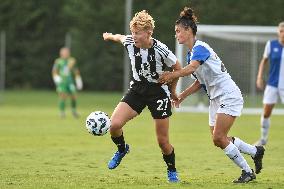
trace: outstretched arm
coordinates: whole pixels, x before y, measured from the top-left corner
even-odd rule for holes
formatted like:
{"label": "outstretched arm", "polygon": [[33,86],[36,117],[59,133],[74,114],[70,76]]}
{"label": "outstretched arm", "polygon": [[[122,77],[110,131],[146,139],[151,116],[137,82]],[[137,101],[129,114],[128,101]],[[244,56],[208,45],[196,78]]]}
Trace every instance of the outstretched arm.
{"label": "outstretched arm", "polygon": [[199,61],[192,60],[188,65],[181,69],[173,72],[165,72],[162,74],[161,75],[158,80],[161,83],[166,83],[170,82],[175,79],[179,77],[187,76],[191,74],[199,67],[200,63]]}
{"label": "outstretched arm", "polygon": [[197,80],[196,79],[194,83],[193,83],[187,88],[178,96],[178,100],[174,103],[176,105],[174,106],[178,108],[181,102],[188,96],[195,93],[196,92],[201,88],[201,85],[199,81]]}
{"label": "outstretched arm", "polygon": [[104,34],[103,32],[103,39],[106,41],[111,40],[111,41],[123,43],[126,37],[125,35],[118,34],[114,34],[105,32]]}

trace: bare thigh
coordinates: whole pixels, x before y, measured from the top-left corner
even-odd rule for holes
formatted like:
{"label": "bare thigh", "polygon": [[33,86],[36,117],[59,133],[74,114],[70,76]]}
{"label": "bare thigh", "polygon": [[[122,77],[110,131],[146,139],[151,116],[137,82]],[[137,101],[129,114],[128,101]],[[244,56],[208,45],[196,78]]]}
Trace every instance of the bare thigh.
{"label": "bare thigh", "polygon": [[128,104],[124,102],[120,102],[115,109],[111,117],[111,123],[110,134],[114,137],[116,137],[121,136],[122,132],[122,128],[126,123],[127,122],[132,119],[139,114],[131,108]]}

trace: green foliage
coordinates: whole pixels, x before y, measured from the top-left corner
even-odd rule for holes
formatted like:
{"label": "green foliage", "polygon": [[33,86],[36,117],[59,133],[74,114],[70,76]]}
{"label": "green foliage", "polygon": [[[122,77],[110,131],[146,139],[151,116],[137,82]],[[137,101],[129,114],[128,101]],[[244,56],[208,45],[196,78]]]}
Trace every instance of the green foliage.
{"label": "green foliage", "polygon": [[[102,32],[124,33],[124,19],[125,11],[124,0],[93,1],[89,0],[84,0],[80,1],[76,0],[27,0],[23,1],[15,0],[1,0],[0,7],[0,30],[5,30],[7,35],[7,81],[6,85],[10,88],[53,88],[50,71],[54,60],[58,55],[59,48],[63,46],[66,33],[70,33],[72,37],[72,52],[78,61],[79,67],[82,73],[86,89],[99,90],[122,90],[123,76],[123,46],[118,44],[112,44],[102,40]],[[182,0],[178,1],[168,0],[143,1],[137,0],[133,0],[133,14],[138,11],[145,9],[149,11],[156,21],[156,28],[154,33],[154,37],[165,43],[174,51],[175,44],[174,35],[174,23],[178,16],[181,9],[186,5],[193,6],[201,24],[271,25],[277,25],[284,17],[284,12],[282,9],[284,6],[284,0],[241,0],[237,1],[231,0]]]}
{"label": "green foliage", "polygon": [[[44,189],[57,188],[64,189],[77,188],[112,188],[131,189],[135,188],[168,189],[172,188],[179,189],[193,188],[198,189],[202,188],[221,189],[237,189],[241,188],[252,189],[266,189],[271,188],[279,189],[283,188],[284,176],[283,148],[284,144],[283,139],[284,132],[283,127],[283,116],[273,116],[269,142],[264,159],[264,168],[261,174],[257,175],[256,181],[240,185],[232,184],[231,181],[240,175],[240,169],[233,164],[230,159],[226,157],[223,151],[215,147],[212,143],[209,131],[207,114],[187,113],[174,113],[171,119],[170,133],[171,141],[175,148],[176,156],[176,165],[182,182],[174,185],[166,182],[166,167],[156,140],[153,121],[147,109],[139,116],[128,123],[124,128],[125,139],[131,146],[131,151],[123,160],[118,168],[114,170],[108,170],[107,163],[115,151],[115,147],[108,135],[101,137],[95,137],[88,134],[84,126],[85,118],[91,111],[102,110],[110,114],[115,107],[122,94],[106,93],[82,93],[79,97],[79,111],[81,115],[80,119],[74,119],[69,112],[64,120],[58,118],[57,97],[55,92],[33,91],[6,91],[5,103],[0,105],[0,188],[19,188],[23,189],[38,188]],[[239,137],[250,143],[254,142],[259,136],[259,115],[244,115],[237,120],[230,133],[231,135]],[[252,158],[245,156],[249,164],[253,166]]]}

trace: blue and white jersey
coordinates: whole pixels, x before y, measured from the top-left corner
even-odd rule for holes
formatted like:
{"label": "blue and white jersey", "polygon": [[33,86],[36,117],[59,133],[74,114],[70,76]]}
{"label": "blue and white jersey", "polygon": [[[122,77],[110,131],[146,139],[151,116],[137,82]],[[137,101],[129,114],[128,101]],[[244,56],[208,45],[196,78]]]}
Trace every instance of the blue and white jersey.
{"label": "blue and white jersey", "polygon": [[267,84],[275,87],[284,89],[284,49],[283,45],[280,44],[278,40],[272,40],[267,42],[265,48],[263,56],[264,58],[268,58],[269,59],[270,65],[269,76]]}
{"label": "blue and white jersey", "polygon": [[200,62],[200,65],[197,69],[192,75],[197,78],[201,85],[205,86],[208,95],[211,100],[221,95],[232,92],[232,91],[239,90],[238,86],[235,83],[231,78],[224,65],[220,59],[211,47],[207,43],[197,40],[193,47],[192,52],[188,51],[187,60],[188,64],[190,64],[190,61],[195,60]]}

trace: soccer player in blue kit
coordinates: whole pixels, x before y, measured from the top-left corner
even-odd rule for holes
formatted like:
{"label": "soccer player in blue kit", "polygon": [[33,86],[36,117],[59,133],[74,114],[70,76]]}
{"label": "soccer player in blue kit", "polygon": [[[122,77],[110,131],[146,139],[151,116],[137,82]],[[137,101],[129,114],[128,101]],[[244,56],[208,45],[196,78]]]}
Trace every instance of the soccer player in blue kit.
{"label": "soccer player in blue kit", "polygon": [[284,105],[284,22],[280,22],[278,26],[278,39],[267,41],[264,52],[263,57],[260,63],[259,68],[256,84],[258,89],[263,89],[264,87],[263,74],[265,66],[270,62],[270,67],[268,80],[265,88],[263,100],[263,113],[261,117],[261,136],[260,140],[255,144],[260,145],[266,145],[268,138],[268,133],[270,126],[270,118],[274,106],[277,102],[279,97]]}
{"label": "soccer player in blue kit", "polygon": [[221,148],[230,159],[238,166],[242,169],[241,176],[233,181],[235,183],[246,183],[255,179],[256,178],[255,174],[246,161],[241,153],[249,154],[253,158],[255,165],[255,172],[258,173],[262,170],[262,161],[264,153],[264,148],[261,146],[253,146],[236,137],[228,137],[228,133],[238,115],[240,117],[243,106],[243,100],[241,92],[239,88],[231,78],[224,65],[218,56],[208,44],[202,41],[196,39],[197,27],[197,19],[192,9],[187,7],[185,7],[183,11],[181,11],[180,16],[175,25],[176,38],[180,44],[183,44],[189,48],[187,59],[188,65],[183,68],[183,69],[171,72],[165,72],[160,75],[159,82],[163,83],[167,83],[179,77],[191,75],[196,78],[195,82],[181,93],[175,103],[176,108],[188,96],[196,92],[201,88],[205,89],[210,100],[209,113],[209,124],[211,131],[213,142],[217,147]]}

